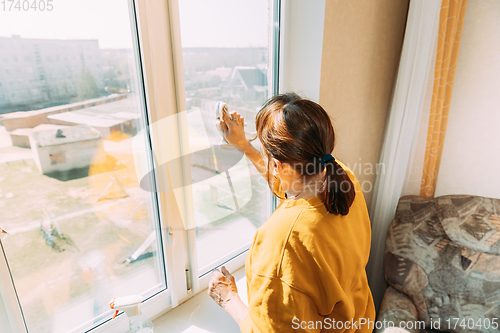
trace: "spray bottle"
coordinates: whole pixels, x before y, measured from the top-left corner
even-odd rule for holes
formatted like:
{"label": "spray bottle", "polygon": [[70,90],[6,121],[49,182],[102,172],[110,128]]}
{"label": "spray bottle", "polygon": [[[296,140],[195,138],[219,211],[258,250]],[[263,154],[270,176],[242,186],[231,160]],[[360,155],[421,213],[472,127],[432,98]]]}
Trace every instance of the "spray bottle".
{"label": "spray bottle", "polygon": [[110,308],[116,310],[113,316],[113,320],[117,315],[119,311],[125,312],[129,319],[129,325],[130,333],[153,333],[153,324],[140,310],[140,304],[144,299],[144,297],[137,295],[129,296],[112,299],[110,303]]}

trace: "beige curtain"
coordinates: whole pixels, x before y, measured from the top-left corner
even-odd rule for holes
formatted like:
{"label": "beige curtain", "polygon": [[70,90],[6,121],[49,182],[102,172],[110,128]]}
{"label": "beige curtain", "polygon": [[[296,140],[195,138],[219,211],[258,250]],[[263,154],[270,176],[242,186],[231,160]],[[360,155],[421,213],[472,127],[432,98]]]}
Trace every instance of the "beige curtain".
{"label": "beige curtain", "polygon": [[424,165],[420,190],[420,195],[424,197],[433,197],[434,195],[445,136],[451,99],[462,30],[467,0],[443,0],[441,5],[439,31],[434,77],[433,92],[428,126]]}

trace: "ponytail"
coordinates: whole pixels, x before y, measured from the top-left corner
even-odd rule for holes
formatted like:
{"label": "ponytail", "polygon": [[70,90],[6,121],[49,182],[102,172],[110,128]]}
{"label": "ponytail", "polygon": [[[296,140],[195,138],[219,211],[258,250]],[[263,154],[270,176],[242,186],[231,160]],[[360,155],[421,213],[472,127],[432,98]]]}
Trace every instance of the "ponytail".
{"label": "ponytail", "polygon": [[328,212],[338,215],[339,214],[343,216],[347,215],[355,197],[355,190],[354,185],[345,171],[334,159],[321,163],[326,167],[325,185],[321,194],[322,200]]}

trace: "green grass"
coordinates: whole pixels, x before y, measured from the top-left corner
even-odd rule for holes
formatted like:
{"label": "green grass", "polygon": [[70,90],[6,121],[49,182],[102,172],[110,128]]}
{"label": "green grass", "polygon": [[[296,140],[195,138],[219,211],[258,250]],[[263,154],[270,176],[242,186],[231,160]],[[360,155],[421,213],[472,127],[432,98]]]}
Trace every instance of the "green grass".
{"label": "green grass", "polygon": [[[83,178],[66,182],[62,182],[56,179],[45,176],[40,174],[33,160],[21,160],[18,161],[0,164],[0,175],[3,179],[0,183],[2,197],[0,201],[3,207],[0,211],[0,223],[12,224],[10,223],[29,221],[41,219],[42,208],[46,208],[57,216],[81,208],[82,204],[81,199],[71,197],[67,192],[72,188],[86,188],[88,185],[88,178]],[[10,199],[6,198],[6,193],[11,193],[15,196]]]}
{"label": "green grass", "polygon": [[[63,181],[40,174],[32,160],[23,160],[0,164],[0,227],[14,232],[2,241],[11,271],[27,322],[35,332],[42,332],[44,326],[50,327],[51,314],[72,299],[86,294],[92,295],[96,278],[103,278],[109,281],[120,281],[130,273],[145,267],[154,265],[155,257],[150,257],[127,266],[123,263],[145,239],[150,233],[150,219],[145,208],[141,207],[135,215],[135,220],[126,226],[119,226],[112,221],[115,213],[120,214],[127,218],[141,198],[134,198],[120,203],[104,211],[88,211],[76,216],[60,219],[59,226],[66,239],[56,239],[54,249],[47,245],[39,227],[42,216],[42,209],[46,209],[56,218],[71,213],[115,202],[117,200],[104,200],[97,203],[91,202],[110,180],[112,173],[103,172],[89,177]],[[86,275],[82,269],[89,260],[88,254],[99,250],[103,257],[103,262],[95,267],[96,271]],[[126,187],[137,187],[133,183],[124,179]],[[32,226],[21,232],[15,232],[18,227]]]}

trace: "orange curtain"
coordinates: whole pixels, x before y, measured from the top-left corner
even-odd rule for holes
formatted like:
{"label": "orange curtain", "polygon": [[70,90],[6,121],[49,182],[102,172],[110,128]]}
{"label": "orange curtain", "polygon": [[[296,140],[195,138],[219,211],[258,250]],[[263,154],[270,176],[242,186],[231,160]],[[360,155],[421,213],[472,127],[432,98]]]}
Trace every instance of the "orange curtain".
{"label": "orange curtain", "polygon": [[443,0],[440,13],[439,32],[435,68],[433,90],[430,113],[422,179],[420,190],[420,195],[424,197],[432,197],[434,196],[445,136],[457,62],[461,36],[467,0]]}

